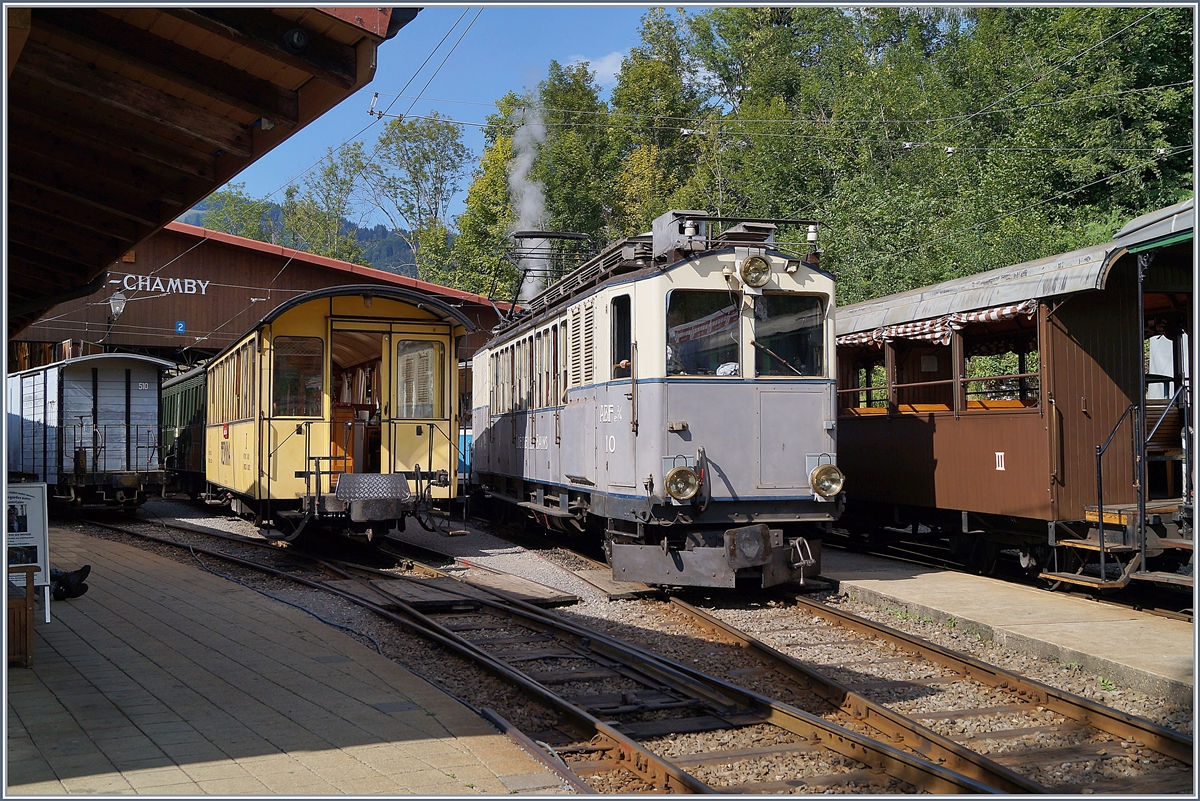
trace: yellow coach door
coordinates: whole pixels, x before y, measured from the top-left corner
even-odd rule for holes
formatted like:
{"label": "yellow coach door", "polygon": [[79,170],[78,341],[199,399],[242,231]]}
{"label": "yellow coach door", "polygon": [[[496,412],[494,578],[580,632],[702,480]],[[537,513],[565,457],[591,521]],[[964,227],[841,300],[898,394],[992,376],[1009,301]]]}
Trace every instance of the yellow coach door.
{"label": "yellow coach door", "polygon": [[401,330],[393,330],[389,383],[391,397],[384,423],[387,432],[384,458],[392,471],[408,474],[414,493],[417,487],[412,484],[413,473],[419,468],[425,484],[436,471],[446,471],[451,478],[449,487],[434,487],[433,498],[451,498],[455,485],[452,460],[456,436],[452,400],[457,364],[452,364],[453,354],[448,328],[444,335],[431,335],[427,326],[419,333]]}

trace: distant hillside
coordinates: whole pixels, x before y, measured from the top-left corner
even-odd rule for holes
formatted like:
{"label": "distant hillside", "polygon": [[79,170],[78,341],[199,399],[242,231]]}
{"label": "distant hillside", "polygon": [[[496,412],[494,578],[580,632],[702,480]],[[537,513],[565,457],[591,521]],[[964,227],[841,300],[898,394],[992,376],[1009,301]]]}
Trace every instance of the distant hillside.
{"label": "distant hillside", "polygon": [[412,251],[403,238],[383,225],[377,225],[372,228],[359,228],[345,221],[346,229],[355,231],[356,239],[364,248],[364,263],[376,268],[416,278],[417,271]]}
{"label": "distant hillside", "polygon": [[[364,246],[363,264],[374,268],[411,277],[417,277],[417,272],[412,252],[403,238],[383,225],[377,225],[370,228],[358,227],[343,218],[343,231],[355,231],[357,241]],[[203,226],[203,216],[208,207],[203,201],[179,217],[177,221],[187,224]],[[278,205],[273,205],[268,213],[277,220],[280,211]]]}

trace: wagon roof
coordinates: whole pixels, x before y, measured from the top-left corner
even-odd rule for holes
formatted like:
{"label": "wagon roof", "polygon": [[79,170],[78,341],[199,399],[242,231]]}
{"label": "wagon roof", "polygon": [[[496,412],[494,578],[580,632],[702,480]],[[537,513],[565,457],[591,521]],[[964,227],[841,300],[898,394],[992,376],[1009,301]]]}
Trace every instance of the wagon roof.
{"label": "wagon roof", "polygon": [[327,287],[310,291],[290,299],[281,304],[264,316],[258,325],[270,323],[286,312],[304,303],[323,298],[358,295],[369,295],[373,297],[388,298],[405,302],[423,309],[427,308],[444,321],[451,322],[464,326],[469,333],[477,330],[477,326],[461,311],[427,292],[404,287],[372,284],[358,284]]}
{"label": "wagon roof", "polygon": [[1178,203],[1138,217],[1126,224],[1114,237],[1118,245],[1127,249],[1137,248],[1142,245],[1152,245],[1169,244],[1163,240],[1182,239],[1191,235],[1194,228],[1194,197]]}
{"label": "wagon roof", "polygon": [[161,368],[174,368],[178,366],[173,362],[146,355],[114,352],[79,356],[54,362],[27,370],[9,374],[13,376],[42,371],[48,369],[57,368],[101,361],[122,360],[131,360],[153,364]]}
{"label": "wagon roof", "polygon": [[971,311],[1092,289],[1103,289],[1111,266],[1125,253],[1168,244],[1191,236],[1194,225],[1194,197],[1179,203],[1145,214],[1127,223],[1110,242],[961,278],[840,308],[836,311],[836,329],[839,336],[873,330],[882,326],[932,319],[950,313]]}
{"label": "wagon roof", "polygon": [[882,326],[929,319],[956,312],[963,312],[1011,304],[1089,289],[1102,289],[1110,266],[1109,253],[1119,248],[1110,242],[986,272],[839,308],[836,312],[836,326],[838,335],[868,331]]}

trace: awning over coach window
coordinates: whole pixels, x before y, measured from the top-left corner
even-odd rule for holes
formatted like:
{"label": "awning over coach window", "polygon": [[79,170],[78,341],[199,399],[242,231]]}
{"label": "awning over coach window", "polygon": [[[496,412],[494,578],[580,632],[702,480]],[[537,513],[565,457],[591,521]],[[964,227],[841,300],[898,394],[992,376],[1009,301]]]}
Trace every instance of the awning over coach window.
{"label": "awning over coach window", "polygon": [[884,342],[899,339],[926,341],[949,345],[953,332],[971,323],[994,322],[1013,319],[1019,315],[1030,317],[1036,313],[1038,306],[1037,299],[1030,299],[1020,303],[967,312],[958,312],[927,320],[881,327],[868,332],[863,332],[837,337],[838,346],[867,346],[882,347]]}

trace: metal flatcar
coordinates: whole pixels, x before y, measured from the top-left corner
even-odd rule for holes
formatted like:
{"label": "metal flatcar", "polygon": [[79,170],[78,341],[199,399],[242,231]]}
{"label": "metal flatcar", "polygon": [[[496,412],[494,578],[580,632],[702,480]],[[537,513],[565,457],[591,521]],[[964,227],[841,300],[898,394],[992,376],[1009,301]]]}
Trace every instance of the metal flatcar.
{"label": "metal flatcar", "polygon": [[160,451],[159,414],[162,371],[175,365],[159,359],[135,355],[111,353],[78,357],[9,375],[7,380],[8,468],[10,477],[47,483],[51,491],[51,500],[77,508],[135,509],[150,496],[161,494],[166,479]]}
{"label": "metal flatcar", "polygon": [[803,257],[788,255],[774,246],[774,222],[745,220],[709,237],[709,227],[723,220],[698,211],[673,211],[654,221],[653,232],[616,243],[529,301],[526,315],[508,322],[474,358],[472,472],[488,497],[551,528],[601,538],[615,579],[657,584],[732,587],[740,577],[770,586],[818,574],[821,540],[841,510],[842,475],[835,462],[834,279],[817,267],[816,226],[810,229],[811,251]]}
{"label": "metal flatcar", "polygon": [[1112,242],[841,308],[838,313],[840,462],[853,488],[845,524],[855,537],[908,538],[923,532],[942,538],[974,571],[989,572],[1003,550],[1019,558],[1021,566],[1053,586],[1072,584],[1112,590],[1138,579],[1187,588],[1191,586],[1194,440],[1190,391],[1194,277],[1192,200],[1131,221]]}
{"label": "metal flatcar", "polygon": [[457,351],[459,338],[476,327],[461,311],[428,294],[400,287],[353,285],[314,290],[283,303],[206,366],[204,461],[208,499],[226,498],[235,511],[252,515],[276,537],[291,540],[309,528],[373,538],[437,501],[454,497],[457,491]]}

